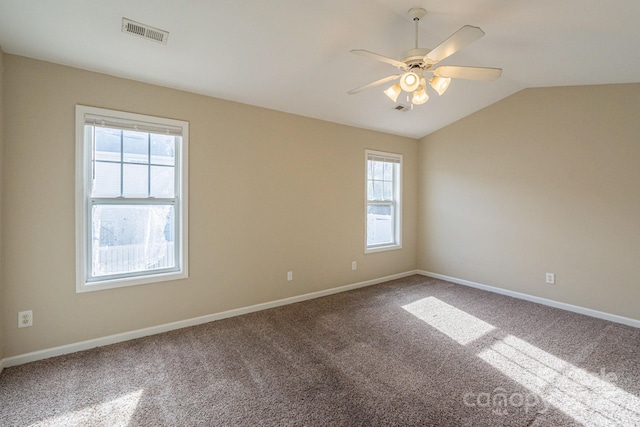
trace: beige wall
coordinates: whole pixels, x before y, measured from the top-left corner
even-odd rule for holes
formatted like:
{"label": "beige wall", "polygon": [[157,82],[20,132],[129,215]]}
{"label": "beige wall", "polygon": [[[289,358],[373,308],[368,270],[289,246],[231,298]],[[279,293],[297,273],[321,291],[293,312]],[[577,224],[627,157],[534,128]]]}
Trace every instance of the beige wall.
{"label": "beige wall", "polygon": [[[2,258],[0,273],[0,358],[289,297],[420,268],[429,271],[639,319],[640,271],[637,267],[640,256],[640,146],[639,142],[640,84],[537,89],[524,90],[419,141],[329,123],[9,55],[1,55],[5,69],[0,92],[5,120],[0,120],[0,149]],[[186,120],[190,122],[190,276],[187,280],[80,294],[75,294],[74,211],[74,111],[76,103]],[[364,148],[404,153],[404,183],[403,250],[364,255]],[[21,329],[14,326],[17,311],[34,310],[34,327]],[[556,273],[557,285],[544,285],[544,272]],[[287,270],[294,270],[294,282],[285,282]],[[358,261],[358,271],[351,271],[352,260]]]}
{"label": "beige wall", "polygon": [[[422,139],[419,145],[419,231],[418,268],[432,272],[521,292],[640,320],[640,119],[640,84],[598,86],[528,89],[518,93]],[[556,273],[557,285],[545,285],[545,272]]]}
{"label": "beige wall", "polygon": [[[34,310],[34,327],[21,329],[6,327],[4,357],[209,314],[414,270],[416,257],[417,140],[358,129],[206,97],[5,54],[5,130],[2,298],[2,319],[6,326],[14,324],[17,311]],[[190,121],[190,278],[185,280],[80,294],[75,294],[74,215],[74,113],[76,103]],[[403,250],[364,255],[364,150],[368,148],[404,154],[404,181]],[[287,270],[294,270],[294,282],[286,282]],[[352,260],[358,261],[358,271],[351,271]]]}
{"label": "beige wall", "polygon": [[[2,242],[2,206],[3,184],[2,180],[3,170],[4,124],[3,115],[4,117],[4,110],[3,93],[4,81],[3,77],[4,73],[4,54],[1,48],[0,51],[0,242]],[[0,243],[0,362],[3,358],[4,350],[4,336],[3,319],[5,310],[3,304],[2,268],[3,263],[2,256],[2,246]],[[2,370],[1,361],[0,363],[0,371]]]}

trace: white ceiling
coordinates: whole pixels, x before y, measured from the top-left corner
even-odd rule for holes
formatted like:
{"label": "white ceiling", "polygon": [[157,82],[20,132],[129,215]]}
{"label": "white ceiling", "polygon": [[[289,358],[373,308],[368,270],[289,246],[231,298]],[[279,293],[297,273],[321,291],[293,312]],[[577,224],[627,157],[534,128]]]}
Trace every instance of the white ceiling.
{"label": "white ceiling", "polygon": [[[338,123],[418,138],[430,133],[522,89],[530,87],[640,82],[640,0],[237,0],[0,0],[0,46],[7,53],[20,55]],[[423,7],[430,13],[420,21],[419,47],[433,48],[464,24],[481,27],[487,35],[440,63],[504,68],[502,76],[495,83],[455,80],[442,98],[433,92],[428,103],[407,112],[393,111],[393,103],[381,92],[388,84],[351,96],[346,91],[394,73],[395,67],[349,53],[351,49],[360,48],[395,58],[414,46],[414,26],[406,11],[413,7]],[[166,46],[120,32],[123,17],[170,32]]]}

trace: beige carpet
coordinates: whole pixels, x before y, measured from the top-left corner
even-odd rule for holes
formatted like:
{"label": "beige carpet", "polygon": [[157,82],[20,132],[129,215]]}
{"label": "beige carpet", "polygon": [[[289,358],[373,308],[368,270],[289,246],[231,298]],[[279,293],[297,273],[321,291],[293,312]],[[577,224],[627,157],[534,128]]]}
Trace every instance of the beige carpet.
{"label": "beige carpet", "polygon": [[276,426],[478,425],[483,426],[640,425],[640,330],[421,276],[413,276],[380,285],[78,353],[5,369],[0,376],[0,426]]}

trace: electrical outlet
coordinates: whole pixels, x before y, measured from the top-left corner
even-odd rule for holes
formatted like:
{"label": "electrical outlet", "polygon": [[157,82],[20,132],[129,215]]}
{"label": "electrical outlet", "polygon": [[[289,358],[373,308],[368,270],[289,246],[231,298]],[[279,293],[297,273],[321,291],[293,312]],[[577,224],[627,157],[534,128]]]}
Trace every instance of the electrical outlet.
{"label": "electrical outlet", "polygon": [[30,327],[33,326],[33,313],[30,309],[29,311],[23,311],[18,313],[18,328]]}
{"label": "electrical outlet", "polygon": [[555,274],[553,273],[546,273],[546,283],[549,284],[555,284]]}
{"label": "electrical outlet", "polygon": [[353,261],[351,266],[352,270],[357,270],[357,262],[355,261]]}
{"label": "electrical outlet", "polygon": [[287,281],[292,281],[293,279],[293,273],[292,271],[288,271],[287,274]]}

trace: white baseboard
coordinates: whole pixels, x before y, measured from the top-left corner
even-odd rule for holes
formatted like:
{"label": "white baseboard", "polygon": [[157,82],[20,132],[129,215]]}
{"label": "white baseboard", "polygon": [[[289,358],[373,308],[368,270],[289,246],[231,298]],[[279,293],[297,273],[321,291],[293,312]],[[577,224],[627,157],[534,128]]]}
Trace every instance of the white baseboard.
{"label": "white baseboard", "polygon": [[618,323],[638,328],[640,328],[640,320],[625,317],[565,303],[518,292],[487,285],[453,277],[443,275],[422,270],[417,270],[418,274],[425,276],[439,279],[479,289],[516,298],[529,301],[556,308]]}
{"label": "white baseboard", "polygon": [[232,317],[313,299],[372,285],[417,274],[416,270],[406,272],[329,289],[250,306],[179,321],[132,331],[65,345],[0,359],[0,373],[3,367],[9,367],[94,348],[170,331]]}

